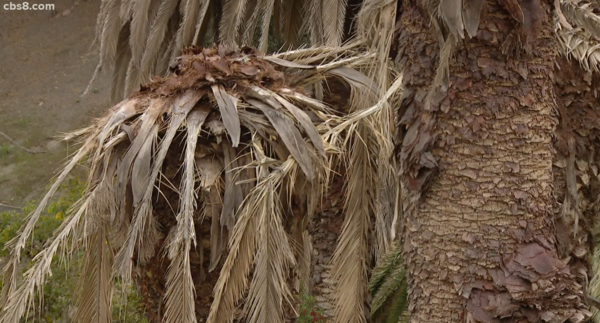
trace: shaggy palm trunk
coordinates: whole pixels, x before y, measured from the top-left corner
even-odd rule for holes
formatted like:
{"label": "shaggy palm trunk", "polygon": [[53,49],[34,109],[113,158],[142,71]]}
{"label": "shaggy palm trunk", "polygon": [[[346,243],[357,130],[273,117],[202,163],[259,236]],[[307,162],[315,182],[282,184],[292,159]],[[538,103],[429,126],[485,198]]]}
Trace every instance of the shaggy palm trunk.
{"label": "shaggy palm trunk", "polygon": [[[580,322],[589,315],[584,304],[582,289],[567,262],[560,259],[556,247],[556,235],[551,207],[553,202],[553,160],[555,153],[552,140],[558,120],[555,113],[554,70],[557,49],[552,34],[552,24],[549,4],[526,1],[523,5],[527,35],[518,35],[521,31],[509,14],[495,1],[488,1],[484,7],[477,37],[458,43],[449,62],[449,87],[446,92],[439,90],[429,96],[439,59],[440,47],[427,15],[412,1],[403,3],[399,55],[404,71],[406,93],[401,109],[406,111],[400,125],[400,133],[405,135],[400,158],[405,176],[402,181],[405,217],[403,250],[408,272],[411,322],[535,322],[542,320],[554,322]],[[534,50],[525,55],[517,39]],[[437,167],[422,161],[432,155],[437,161]],[[512,47],[514,51],[506,55],[500,49]],[[519,60],[513,56],[514,52],[521,53]]]}

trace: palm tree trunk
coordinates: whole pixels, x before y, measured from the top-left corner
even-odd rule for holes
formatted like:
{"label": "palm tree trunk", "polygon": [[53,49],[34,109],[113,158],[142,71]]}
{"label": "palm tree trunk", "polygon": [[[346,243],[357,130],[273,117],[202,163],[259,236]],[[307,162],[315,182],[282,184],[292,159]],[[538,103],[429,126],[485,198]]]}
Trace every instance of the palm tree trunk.
{"label": "palm tree trunk", "polygon": [[[403,232],[404,252],[408,273],[411,322],[516,322],[563,321],[580,322],[590,315],[583,300],[582,289],[568,263],[559,258],[556,248],[556,235],[551,207],[553,202],[553,136],[557,124],[556,97],[553,86],[557,47],[553,37],[550,6],[544,2],[535,10],[535,1],[523,3],[526,23],[540,28],[525,28],[531,35],[519,35],[520,28],[495,0],[484,6],[477,36],[456,45],[449,63],[449,87],[447,91],[432,89],[441,47],[427,15],[413,0],[403,4],[399,55],[404,71],[406,93],[401,109],[406,111],[399,128],[403,143],[399,158],[403,168],[402,191],[405,218]],[[506,55],[500,50],[518,42],[520,38],[527,48],[526,38],[533,50],[526,55],[520,47],[513,47],[522,56]]]}

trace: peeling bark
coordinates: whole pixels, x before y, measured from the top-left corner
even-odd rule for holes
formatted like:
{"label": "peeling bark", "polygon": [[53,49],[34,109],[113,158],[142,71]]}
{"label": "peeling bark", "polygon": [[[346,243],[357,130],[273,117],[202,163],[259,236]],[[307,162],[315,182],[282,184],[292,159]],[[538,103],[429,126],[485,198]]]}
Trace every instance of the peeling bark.
{"label": "peeling bark", "polygon": [[400,111],[398,141],[403,143],[398,155],[401,162],[404,215],[403,251],[408,273],[411,322],[581,322],[590,317],[579,275],[572,264],[559,253],[553,211],[553,161],[555,157],[553,138],[558,121],[554,83],[557,46],[553,37],[549,3],[542,3],[536,28],[537,38],[525,37],[532,49],[518,59],[503,54],[501,49],[514,39],[515,20],[495,1],[488,1],[483,12],[477,36],[458,44],[449,63],[449,89],[432,87],[440,50],[436,36],[430,27],[428,15],[413,2],[404,2],[399,53],[404,71],[406,92]]}

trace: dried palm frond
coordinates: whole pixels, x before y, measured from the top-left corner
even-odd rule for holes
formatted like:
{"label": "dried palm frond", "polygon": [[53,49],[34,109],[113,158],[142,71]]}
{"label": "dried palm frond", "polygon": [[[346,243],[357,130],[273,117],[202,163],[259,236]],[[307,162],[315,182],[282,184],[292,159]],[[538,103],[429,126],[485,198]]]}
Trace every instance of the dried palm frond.
{"label": "dried palm frond", "polygon": [[376,53],[372,66],[367,75],[380,87],[377,95],[379,99],[375,109],[360,110],[361,118],[373,112],[375,114],[367,119],[380,148],[379,153],[378,167],[380,181],[378,207],[375,217],[375,223],[376,239],[373,247],[377,260],[388,251],[391,244],[392,236],[391,228],[396,214],[395,210],[399,208],[396,197],[399,192],[395,162],[393,156],[393,141],[394,131],[392,106],[399,105],[398,98],[401,91],[402,78],[400,74],[391,85],[392,74],[389,54],[391,49],[394,35],[396,19],[397,1],[391,0],[381,0],[366,2],[358,15],[357,37],[364,40],[371,51]]}
{"label": "dried palm frond", "polygon": [[585,70],[598,72],[600,69],[600,42],[596,39],[588,32],[581,28],[565,29],[558,21],[556,24],[555,31],[562,54],[569,58],[573,58],[577,60]]}
{"label": "dried palm frond", "polygon": [[563,54],[568,58],[575,58],[586,71],[600,71],[600,17],[597,6],[589,2],[582,0],[565,0],[560,2],[560,6],[561,12],[557,15],[555,25],[555,31],[558,42]]}
{"label": "dried palm frond", "polygon": [[[330,132],[333,138],[343,128],[347,133],[349,152],[346,169],[346,200],[344,210],[344,222],[341,235],[332,260],[332,277],[334,281],[335,322],[366,322],[365,307],[368,292],[366,288],[371,260],[386,252],[391,242],[391,226],[395,212],[397,188],[392,155],[393,151],[392,138],[393,134],[391,100],[400,89],[401,77],[390,87],[390,81],[393,77],[388,58],[394,30],[397,1],[384,0],[365,3],[358,17],[358,38],[368,49],[374,59],[365,69],[370,77],[361,77],[344,69],[336,69],[334,73],[345,75],[345,79],[353,90],[350,100],[350,115],[345,122]],[[370,238],[371,222],[375,218],[376,239]]]}
{"label": "dried palm frond", "polygon": [[[344,54],[338,49],[313,49],[296,61],[284,60],[282,56],[261,58],[248,49],[245,54],[221,48],[189,49],[177,61],[172,74],[165,78],[157,77],[128,99],[118,104],[92,126],[70,136],[85,136],[84,144],[62,172],[38,208],[30,216],[20,233],[9,245],[11,253],[6,262],[0,323],[17,323],[32,305],[34,292],[43,287],[52,260],[61,245],[70,251],[78,244],[85,254],[85,272],[81,277],[76,322],[106,322],[110,320],[111,293],[115,277],[136,283],[149,277],[134,275],[132,271],[164,260],[170,267],[157,278],[165,285],[164,299],[165,309],[159,318],[165,322],[196,322],[199,317],[196,286],[201,283],[192,278],[192,272],[222,268],[215,290],[215,296],[208,322],[230,322],[246,291],[245,316],[252,322],[282,322],[286,307],[294,303],[288,284],[291,270],[298,270],[297,276],[307,277],[306,265],[296,268],[294,264],[304,262],[294,252],[286,228],[284,214],[293,208],[291,195],[313,203],[326,191],[332,159],[338,160],[335,164],[347,163],[356,176],[350,177],[352,195],[347,198],[349,214],[339,250],[358,251],[366,256],[354,259],[349,267],[341,264],[336,272],[337,281],[348,284],[359,277],[363,283],[354,289],[361,291],[360,303],[365,299],[369,221],[373,212],[377,192],[368,188],[377,176],[377,167],[369,155],[378,156],[377,147],[352,136],[366,134],[368,125],[357,118],[347,130],[332,136],[330,130],[345,122],[342,113],[313,98],[300,86],[336,77],[352,85],[355,95],[372,91],[373,84],[365,75],[347,66],[364,68],[371,56],[357,53]],[[90,170],[86,194],[46,247],[34,260],[21,285],[17,285],[20,254],[31,234],[44,207],[76,164],[85,160]],[[192,256],[205,253],[197,232],[211,218],[210,257],[198,260]],[[358,149],[348,163],[339,152],[350,148]],[[299,181],[314,189],[295,189]],[[355,232],[361,236],[356,242],[349,240]],[[228,238],[228,250],[224,250],[223,238]],[[224,264],[219,262],[222,253],[227,255]],[[320,65],[311,64],[317,56]]]}
{"label": "dried palm frond", "polygon": [[600,19],[598,6],[586,0],[562,0],[560,3],[561,10],[569,24],[582,28],[593,36],[595,39],[600,40]]}
{"label": "dried palm frond", "polygon": [[342,42],[344,30],[344,25],[346,14],[348,0],[323,0],[322,7],[322,22],[324,33],[325,44],[329,46],[339,46]]}

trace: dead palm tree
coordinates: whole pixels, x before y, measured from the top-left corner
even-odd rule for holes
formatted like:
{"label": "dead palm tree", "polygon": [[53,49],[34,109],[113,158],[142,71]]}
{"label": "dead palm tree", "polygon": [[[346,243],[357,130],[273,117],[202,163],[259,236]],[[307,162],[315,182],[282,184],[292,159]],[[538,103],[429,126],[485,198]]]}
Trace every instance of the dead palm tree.
{"label": "dead palm tree", "polygon": [[[338,248],[354,253],[352,257],[334,254],[359,272],[349,272],[334,268],[332,274],[348,285],[362,278],[362,283],[353,285],[357,294],[337,301],[358,300],[360,309],[346,310],[345,316],[363,310],[367,279],[365,266],[372,210],[379,176],[375,164],[379,142],[358,120],[381,109],[386,99],[366,112],[360,104],[368,101],[358,95],[378,98],[371,80],[357,70],[369,64],[371,55],[342,48],[300,50],[274,56],[258,57],[247,49],[240,53],[222,47],[207,49],[190,49],[181,56],[169,77],[154,79],[135,94],[115,106],[92,126],[75,134],[83,138],[83,145],[60,174],[50,191],[10,245],[12,253],[4,270],[1,323],[18,322],[31,305],[33,293],[43,285],[53,258],[61,245],[70,253],[77,249],[85,252],[85,265],[82,273],[75,321],[80,322],[108,322],[111,317],[111,293],[115,276],[126,285],[135,282],[144,292],[151,322],[180,322],[229,322],[239,316],[251,322],[280,322],[293,314],[295,301],[290,287],[309,282],[310,242],[306,226],[318,209],[335,170],[346,169],[346,214],[351,217],[343,229],[352,240],[340,240],[349,244]],[[85,160],[89,168],[88,186],[84,197],[24,275],[24,282],[17,287],[20,254],[47,202],[75,165]],[[307,96],[304,88],[332,77],[347,83],[348,106],[333,102],[329,105]],[[206,302],[206,297],[214,288],[214,300]],[[239,303],[244,305],[241,314],[235,311]],[[205,260],[205,249],[211,250]]]}

